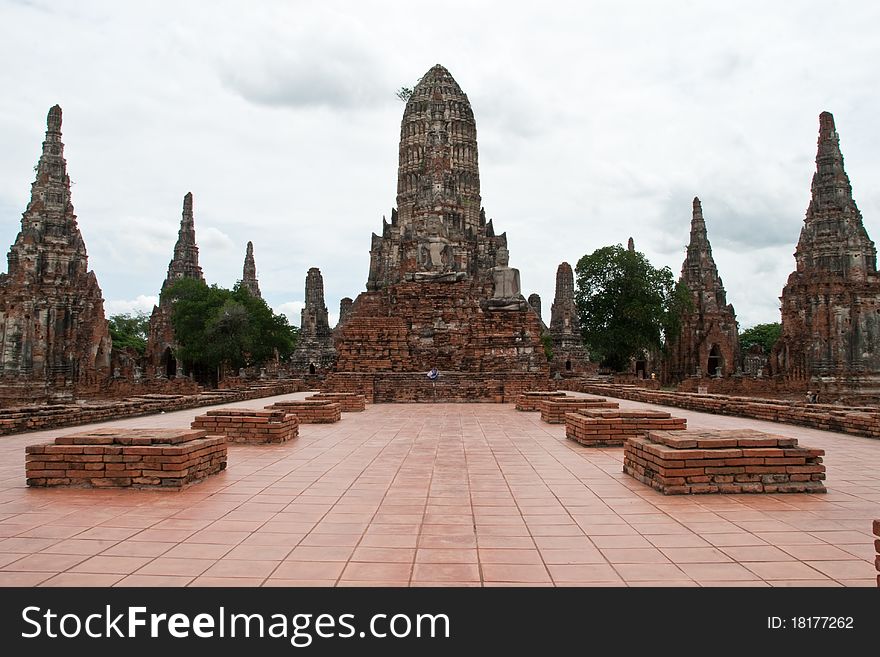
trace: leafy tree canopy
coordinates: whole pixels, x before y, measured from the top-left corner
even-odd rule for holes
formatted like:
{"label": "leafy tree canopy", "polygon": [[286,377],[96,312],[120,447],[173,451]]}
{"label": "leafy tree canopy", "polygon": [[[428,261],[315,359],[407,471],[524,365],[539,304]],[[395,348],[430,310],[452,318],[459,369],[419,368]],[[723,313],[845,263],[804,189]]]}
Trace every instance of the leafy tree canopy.
{"label": "leafy tree canopy", "polygon": [[254,296],[244,287],[238,284],[231,290],[192,279],[181,279],[163,292],[163,299],[173,301],[172,322],[179,347],[178,355],[183,361],[207,368],[215,368],[222,365],[234,369],[263,363],[274,357],[276,349],[281,358],[287,358],[295,347],[298,330],[290,325],[284,315],[275,314],[263,300]]}
{"label": "leafy tree canopy", "polygon": [[642,253],[627,250],[618,244],[601,248],[581,258],[576,267],[576,286],[575,299],[585,344],[603,365],[618,371],[627,369],[632,358],[641,356],[645,351],[660,350],[665,341],[671,341],[679,334],[681,313],[692,303],[686,286],[676,283],[669,267],[655,269]]}
{"label": "leafy tree canopy", "polygon": [[744,352],[756,343],[763,347],[765,353],[769,354],[773,346],[781,335],[781,323],[770,323],[760,324],[745,330],[740,333],[739,337],[741,348]]}
{"label": "leafy tree canopy", "polygon": [[109,330],[113,347],[118,349],[127,348],[132,348],[140,355],[144,354],[147,342],[149,327],[149,316],[142,311],[126,314],[118,314],[110,316],[108,320]]}

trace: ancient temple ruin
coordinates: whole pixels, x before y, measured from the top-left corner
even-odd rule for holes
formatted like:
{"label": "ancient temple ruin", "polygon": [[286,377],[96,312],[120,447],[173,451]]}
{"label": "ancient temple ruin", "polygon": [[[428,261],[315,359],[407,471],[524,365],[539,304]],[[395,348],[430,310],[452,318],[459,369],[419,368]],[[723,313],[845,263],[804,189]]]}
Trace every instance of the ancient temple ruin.
{"label": "ancient temple ruin", "polygon": [[71,200],[70,184],[61,136],[62,110],[57,104],[49,110],[46,134],[31,190],[31,198],[21,218],[21,228],[8,254],[8,272],[0,275],[0,401],[44,401],[96,390],[109,376],[111,346],[101,291],[94,272],[88,270],[88,257]]}
{"label": "ancient temple ruin", "polygon": [[864,227],[861,214],[853,198],[850,181],[846,173],[832,114],[824,111],[819,118],[819,133],[815,172],[812,179],[811,198],[795,253],[796,269],[789,277],[781,295],[782,335],[773,350],[771,360],[775,373],[796,378],[823,377],[859,386],[880,374],[880,279],[876,267],[876,250]]}
{"label": "ancient temple ruin", "polygon": [[255,297],[262,298],[256,273],[256,268],[253,250],[253,243],[248,241],[246,249],[246,253],[243,268],[243,273],[241,281],[241,285],[251,293]]}
{"label": "ancient temple ruin", "polygon": [[[459,397],[499,399],[514,389],[548,377],[549,369],[540,339],[541,323],[520,292],[519,271],[509,266],[506,234],[496,235],[481,206],[476,127],[469,99],[446,69],[438,64],[423,76],[407,102],[401,122],[397,204],[389,222],[384,220],[381,235],[372,235],[367,291],[359,295],[345,324],[336,333],[337,364],[328,386],[342,388],[349,385],[373,392],[377,401],[435,399]],[[424,375],[435,367],[441,378],[429,381]]]}
{"label": "ancient temple ruin", "polygon": [[340,301],[339,317],[336,328],[340,328],[347,320],[351,312],[353,304],[353,300],[349,297],[343,297]]}
{"label": "ancient temple ruin", "polygon": [[574,280],[573,271],[569,263],[563,262],[557,267],[555,294],[554,300],[551,306],[551,321],[548,331],[551,341],[553,354],[550,363],[552,374],[558,373],[563,376],[584,373],[597,370],[595,364],[590,363],[589,354],[583,342],[574,296]]}
{"label": "ancient temple ruin", "polygon": [[[174,377],[184,373],[175,353],[177,349],[171,317],[174,303],[162,295],[159,304],[153,308],[150,320],[148,341],[145,357],[151,369],[150,373],[158,377]],[[199,250],[196,244],[192,193],[187,193],[184,198],[182,216],[174,253],[161,289],[162,294],[175,283],[182,279],[205,280],[198,259]]]}
{"label": "ancient temple ruin", "polygon": [[725,289],[712,254],[700,200],[695,197],[693,202],[690,238],[678,283],[685,285],[690,293],[691,305],[681,316],[681,327],[678,337],[668,345],[668,352],[665,359],[664,376],[668,381],[677,382],[687,377],[698,376],[727,376],[736,372],[740,361],[738,326],[733,306],[727,302]]}
{"label": "ancient temple ruin", "polygon": [[333,333],[329,325],[328,310],[325,304],[323,279],[319,268],[313,267],[308,270],[305,283],[305,305],[302,311],[299,335],[296,348],[290,360],[292,370],[299,374],[324,374],[332,368],[336,358],[336,353],[333,342]]}

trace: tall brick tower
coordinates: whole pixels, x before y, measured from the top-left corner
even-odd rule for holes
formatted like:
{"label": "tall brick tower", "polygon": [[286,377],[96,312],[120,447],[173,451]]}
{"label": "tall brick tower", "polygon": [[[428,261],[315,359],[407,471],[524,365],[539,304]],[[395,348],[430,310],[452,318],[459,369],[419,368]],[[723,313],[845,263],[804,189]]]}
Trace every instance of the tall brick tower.
{"label": "tall brick tower", "polygon": [[[422,77],[405,106],[400,133],[397,208],[392,211],[390,223],[384,220],[382,234],[372,236],[367,292],[359,295],[346,322],[336,332],[337,365],[333,385],[339,385],[343,373],[360,373],[361,381],[383,372],[377,401],[425,397],[416,385],[432,367],[446,373],[443,381],[460,380],[482,388],[475,397],[502,397],[497,387],[490,395],[484,382],[490,373],[496,381],[510,381],[511,388],[531,378],[547,377],[549,370],[540,340],[541,323],[520,292],[519,271],[509,266],[506,234],[496,235],[481,206],[476,127],[473,111],[465,93],[445,68],[437,64]],[[432,399],[466,394],[464,386],[438,394],[436,381],[429,390]]]}
{"label": "tall brick tower", "polygon": [[300,331],[296,349],[291,356],[291,366],[296,373],[323,374],[332,368],[337,356],[334,348],[332,331],[329,325],[329,314],[325,303],[323,278],[319,268],[313,267],[308,270],[305,283],[305,305],[301,313]]}
{"label": "tall brick tower", "polygon": [[692,308],[681,316],[681,329],[678,337],[670,346],[665,369],[666,378],[671,381],[679,381],[685,377],[699,375],[712,376],[734,374],[739,362],[739,349],[738,326],[733,306],[727,303],[726,292],[713,257],[700,200],[695,197],[693,203],[690,238],[679,281],[685,285],[690,293]]}
{"label": "tall brick tower", "polygon": [[[175,355],[177,347],[174,337],[174,332],[171,320],[172,306],[171,302],[164,298],[160,298],[160,303],[153,308],[150,320],[148,342],[146,350],[146,357],[156,375],[160,376],[173,377],[179,375],[178,361]],[[166,277],[160,290],[164,292],[172,285],[182,279],[205,280],[198,259],[199,250],[196,243],[192,193],[188,193],[184,196],[182,215],[177,241],[174,248],[173,257],[169,264]]]}
{"label": "tall brick tower", "polygon": [[8,254],[8,272],[0,275],[0,400],[41,400],[68,397],[98,384],[109,376],[111,343],[104,313],[102,294],[94,272],[88,270],[87,251],[74,213],[61,133],[62,109],[56,104],[48,112],[46,133],[29,202],[21,220],[21,229]]}
{"label": "tall brick tower", "polygon": [[261,299],[261,294],[258,281],[256,274],[256,268],[253,249],[253,243],[248,241],[246,249],[246,254],[243,267],[243,275],[241,280],[242,286],[249,290],[252,295]]}
{"label": "tall brick tower", "polygon": [[859,385],[859,379],[876,378],[880,371],[880,279],[876,267],[876,250],[864,227],[861,215],[853,198],[851,184],[846,172],[833,117],[828,111],[820,114],[816,170],[812,178],[811,197],[795,253],[796,270],[792,272],[782,292],[782,336],[774,348],[771,360],[775,372],[791,377],[831,377]]}
{"label": "tall brick tower", "polygon": [[551,372],[563,375],[582,374],[597,368],[589,362],[589,354],[583,343],[574,296],[574,280],[573,271],[569,263],[563,262],[557,267],[555,295],[551,310],[551,319],[548,333],[551,337],[553,354],[551,362]]}

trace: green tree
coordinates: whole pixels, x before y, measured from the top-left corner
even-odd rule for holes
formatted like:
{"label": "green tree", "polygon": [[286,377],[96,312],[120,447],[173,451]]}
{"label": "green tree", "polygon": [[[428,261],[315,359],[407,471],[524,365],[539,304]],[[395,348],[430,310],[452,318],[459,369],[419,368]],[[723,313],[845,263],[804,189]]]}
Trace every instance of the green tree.
{"label": "green tree", "polygon": [[113,347],[118,349],[127,348],[132,348],[140,355],[144,354],[146,347],[149,329],[149,317],[142,310],[129,314],[118,314],[110,316],[108,320],[109,330]]}
{"label": "green tree", "polygon": [[676,284],[672,272],[668,267],[655,269],[642,253],[627,250],[618,244],[601,248],[581,258],[576,267],[576,285],[575,299],[585,344],[600,360],[602,364],[617,371],[628,369],[631,358],[640,356],[644,351],[661,350],[666,341],[674,340],[680,329],[680,315],[691,302],[686,286]]}
{"label": "green tree", "polygon": [[741,349],[744,351],[755,344],[760,344],[763,348],[765,353],[769,354],[773,346],[781,335],[781,323],[770,323],[760,324],[745,330],[740,333],[739,337]]}
{"label": "green tree", "polygon": [[403,86],[396,91],[395,94],[402,102],[406,103],[412,95],[413,91],[413,88]]}
{"label": "green tree", "polygon": [[240,284],[231,290],[192,279],[181,279],[163,293],[163,299],[173,303],[172,319],[179,358],[192,368],[212,372],[222,367],[233,369],[264,363],[278,354],[282,359],[288,357],[296,346],[297,330],[289,324],[285,316],[275,314],[263,300],[254,296]]}

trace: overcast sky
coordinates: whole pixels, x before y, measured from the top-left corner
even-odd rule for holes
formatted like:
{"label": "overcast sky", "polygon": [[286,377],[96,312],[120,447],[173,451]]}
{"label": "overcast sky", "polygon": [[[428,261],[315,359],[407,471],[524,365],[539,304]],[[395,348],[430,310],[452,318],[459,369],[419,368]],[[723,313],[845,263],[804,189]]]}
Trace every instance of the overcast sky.
{"label": "overcast sky", "polygon": [[880,2],[621,2],[445,2],[221,1],[151,2],[0,0],[0,248],[8,248],[20,227],[51,104],[64,110],[63,134],[76,214],[110,314],[153,307],[172,254],[185,192],[192,191],[201,264],[208,281],[229,287],[240,278],[246,242],[253,240],[260,287],[266,300],[298,325],[306,272],[311,265],[321,268],[332,324],[341,298],[363,292],[368,272],[370,239],[395,204],[399,129],[403,108],[394,90],[411,85],[436,62],[446,66],[470,98],[477,122],[483,203],[498,232],[507,231],[512,266],[520,269],[524,295],[539,292],[548,318],[557,265],[631,237],[653,264],[681,272],[694,195],[700,196],[715,259],[742,328],[779,320],[778,297],[794,264],[793,253],[809,200],[820,111],[834,112],[846,165],[869,235],[880,238],[880,37]]}

